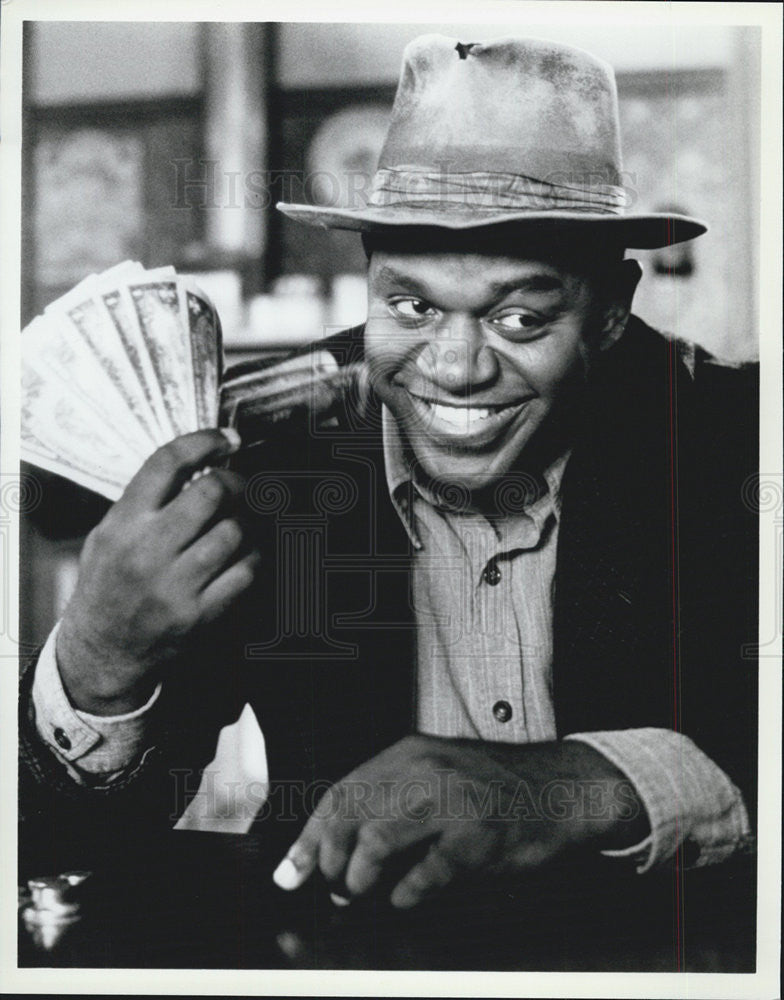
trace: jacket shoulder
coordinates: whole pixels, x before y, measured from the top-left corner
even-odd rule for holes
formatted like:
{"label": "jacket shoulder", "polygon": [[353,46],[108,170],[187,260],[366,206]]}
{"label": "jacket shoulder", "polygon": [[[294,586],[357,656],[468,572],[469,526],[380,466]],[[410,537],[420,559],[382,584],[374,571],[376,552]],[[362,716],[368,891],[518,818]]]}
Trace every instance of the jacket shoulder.
{"label": "jacket shoulder", "polygon": [[670,382],[678,397],[677,402],[683,410],[701,412],[716,427],[730,419],[747,427],[755,422],[759,398],[759,365],[756,360],[735,361],[719,357],[694,341],[661,333],[633,316],[619,345],[618,359],[612,367],[616,376],[622,373],[640,386],[653,381]]}
{"label": "jacket shoulder", "polygon": [[679,338],[674,339],[678,360],[685,369],[693,382],[702,384],[712,382],[733,383],[752,386],[759,380],[759,362],[750,359],[738,361],[726,359],[712,353],[697,343]]}

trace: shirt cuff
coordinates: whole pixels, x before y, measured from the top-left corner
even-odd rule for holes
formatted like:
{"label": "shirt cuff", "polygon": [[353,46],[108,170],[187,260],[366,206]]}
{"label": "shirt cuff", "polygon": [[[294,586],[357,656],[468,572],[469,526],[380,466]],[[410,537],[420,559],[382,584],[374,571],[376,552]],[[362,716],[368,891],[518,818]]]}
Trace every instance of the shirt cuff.
{"label": "shirt cuff", "polygon": [[604,856],[633,859],[640,875],[670,858],[682,846],[686,867],[699,867],[720,862],[739,850],[746,850],[753,841],[747,812],[741,794],[725,773],[686,736],[671,730],[655,728],[640,728],[618,731],[571,734],[564,738],[580,740],[600,752],[625,774],[634,786],[648,814],[652,832],[643,841],[629,848],[603,851]]}
{"label": "shirt cuff", "polygon": [[111,776],[121,774],[138,759],[147,748],[147,736],[150,712],[159,697],[162,685],[158,684],[150,698],[145,704],[129,713],[113,716],[98,716],[76,709],[69,700],[62,683],[56,660],[56,640],[59,627],[59,622],[53,630],[42,650],[35,668],[32,690],[37,732],[46,745],[65,763],[70,774],[78,781],[85,775],[109,781]]}

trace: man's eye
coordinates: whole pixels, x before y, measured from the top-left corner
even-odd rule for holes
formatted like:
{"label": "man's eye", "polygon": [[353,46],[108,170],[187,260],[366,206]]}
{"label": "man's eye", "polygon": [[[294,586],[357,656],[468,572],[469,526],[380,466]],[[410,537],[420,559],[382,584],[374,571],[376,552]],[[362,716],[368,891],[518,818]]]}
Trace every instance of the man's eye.
{"label": "man's eye", "polygon": [[426,301],[412,297],[394,300],[389,302],[389,308],[396,317],[409,322],[420,322],[425,319],[435,315],[435,310]]}
{"label": "man's eye", "polygon": [[528,335],[536,332],[542,327],[544,320],[539,316],[526,312],[515,311],[496,316],[491,319],[491,323],[504,334],[515,336]]}

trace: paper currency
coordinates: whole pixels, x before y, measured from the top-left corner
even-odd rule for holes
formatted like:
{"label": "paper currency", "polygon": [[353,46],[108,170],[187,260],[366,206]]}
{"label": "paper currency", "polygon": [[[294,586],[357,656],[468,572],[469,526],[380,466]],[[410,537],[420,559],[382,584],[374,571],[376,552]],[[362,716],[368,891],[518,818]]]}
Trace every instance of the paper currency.
{"label": "paper currency", "polygon": [[209,426],[217,423],[218,413],[219,384],[221,371],[222,343],[220,322],[209,300],[194,284],[186,279],[183,290],[185,301],[192,364],[195,371],[201,373],[201,378],[195,379],[193,384],[197,419],[200,426]]}
{"label": "paper currency", "polygon": [[179,275],[169,266],[148,271],[136,262],[126,261],[99,275],[90,275],[34,319],[22,332],[22,458],[115,501],[152,451],[179,435],[220,424],[238,428],[247,447],[280,432],[283,422],[305,432],[332,420],[347,394],[355,395],[362,364],[341,364],[324,346],[305,349],[274,363],[261,359],[243,365],[224,379],[220,321],[214,306],[192,278]]}
{"label": "paper currency", "polygon": [[180,434],[217,424],[222,355],[219,318],[211,302],[193,283],[168,267],[147,271],[136,262],[127,261],[102,274],[89,276],[34,319],[22,333],[22,457],[27,461],[72,480],[115,501],[142,463],[156,448]]}

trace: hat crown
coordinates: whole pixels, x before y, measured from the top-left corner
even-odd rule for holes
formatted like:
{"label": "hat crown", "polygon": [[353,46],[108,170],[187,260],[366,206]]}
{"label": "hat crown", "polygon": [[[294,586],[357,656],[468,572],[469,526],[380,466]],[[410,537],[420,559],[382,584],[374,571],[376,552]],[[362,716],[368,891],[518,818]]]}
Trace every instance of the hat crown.
{"label": "hat crown", "polygon": [[366,231],[430,227],[458,231],[505,225],[544,226],[599,231],[625,247],[654,248],[691,239],[707,231],[704,222],[676,213],[629,212],[635,194],[623,183],[617,94],[613,70],[608,64],[581,49],[532,38],[509,38],[468,44],[440,35],[422,35],[407,45],[387,135],[370,188],[358,204],[329,206],[278,204],[289,217],[320,226]]}
{"label": "hat crown", "polygon": [[512,38],[469,44],[441,35],[423,35],[407,45],[387,136],[379,161],[380,170],[411,166],[439,173],[489,172],[522,176],[546,183],[620,185],[621,161],[616,85],[611,67],[585,51],[543,40]]}

